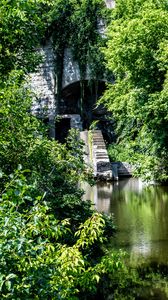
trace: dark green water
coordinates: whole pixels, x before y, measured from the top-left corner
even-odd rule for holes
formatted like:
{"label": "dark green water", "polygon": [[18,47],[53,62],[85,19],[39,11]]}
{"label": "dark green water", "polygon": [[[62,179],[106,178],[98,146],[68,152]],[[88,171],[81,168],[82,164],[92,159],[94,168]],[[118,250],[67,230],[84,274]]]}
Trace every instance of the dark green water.
{"label": "dark green water", "polygon": [[99,183],[93,187],[86,186],[85,189],[86,193],[85,198],[93,201],[98,211],[103,211],[108,214],[114,214],[115,223],[118,229],[115,237],[112,242],[114,247],[126,250],[130,255],[131,260],[138,261],[141,257],[150,262],[153,261],[160,263],[168,264],[168,186],[146,186],[138,179],[131,178],[112,183]]}

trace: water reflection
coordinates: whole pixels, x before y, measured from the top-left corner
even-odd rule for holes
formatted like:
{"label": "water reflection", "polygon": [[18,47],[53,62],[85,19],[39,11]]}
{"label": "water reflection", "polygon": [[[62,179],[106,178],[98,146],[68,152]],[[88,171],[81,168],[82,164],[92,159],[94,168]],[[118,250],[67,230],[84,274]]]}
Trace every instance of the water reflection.
{"label": "water reflection", "polygon": [[135,257],[140,256],[161,262],[168,263],[168,187],[154,186],[147,187],[138,179],[128,179],[113,183],[99,183],[93,187],[86,186],[85,189],[86,192],[85,199],[91,199],[98,211],[103,211],[106,213],[113,213],[115,218],[115,222],[118,228],[118,233],[112,242],[115,247],[124,249],[130,252],[132,258],[135,259]]}

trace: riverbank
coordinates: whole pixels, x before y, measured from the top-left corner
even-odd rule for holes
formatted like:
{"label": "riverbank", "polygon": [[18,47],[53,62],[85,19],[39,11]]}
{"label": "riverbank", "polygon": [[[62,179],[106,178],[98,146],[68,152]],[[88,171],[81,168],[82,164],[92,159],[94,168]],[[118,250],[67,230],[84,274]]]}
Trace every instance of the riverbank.
{"label": "riverbank", "polygon": [[168,299],[168,233],[168,222],[167,218],[168,210],[168,186],[146,186],[140,179],[132,178],[128,178],[113,182],[99,182],[92,187],[88,185],[84,187],[85,191],[84,200],[90,199],[97,210],[113,216],[113,220],[116,227],[116,235],[109,240],[109,249],[113,252],[121,250],[127,254],[123,259],[126,269],[120,273],[122,284],[118,278],[119,285],[115,288],[119,290],[117,291],[115,297],[110,292],[115,286],[109,286],[103,289],[108,289],[109,293],[108,297],[103,299],[121,299],[166,300]]}

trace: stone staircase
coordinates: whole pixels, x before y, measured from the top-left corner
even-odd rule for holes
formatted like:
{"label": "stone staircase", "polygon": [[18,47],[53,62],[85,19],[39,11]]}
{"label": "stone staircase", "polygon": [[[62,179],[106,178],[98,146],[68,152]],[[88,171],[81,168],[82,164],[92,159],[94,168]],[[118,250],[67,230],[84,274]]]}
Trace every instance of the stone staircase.
{"label": "stone staircase", "polygon": [[85,130],[80,132],[80,138],[83,140],[84,144],[84,159],[86,164],[93,169],[94,177],[98,180],[107,180],[107,181],[111,180],[116,181],[123,177],[128,177],[132,176],[133,168],[129,163],[125,162],[114,162],[112,163],[110,162],[104,139],[101,130],[95,130],[89,131]]}
{"label": "stone staircase", "polygon": [[87,165],[92,167],[94,175],[95,178],[99,180],[112,180],[112,172],[111,165],[104,140],[101,130],[95,130],[89,131],[85,130],[80,133],[80,138],[83,140],[84,144],[84,153],[85,151],[84,158],[85,162]]}
{"label": "stone staircase", "polygon": [[101,130],[93,130],[91,133],[91,141],[92,147],[91,151],[93,167],[94,171],[94,176],[98,179],[107,180],[111,180],[112,178],[112,172],[111,165],[107,151],[103,136]]}

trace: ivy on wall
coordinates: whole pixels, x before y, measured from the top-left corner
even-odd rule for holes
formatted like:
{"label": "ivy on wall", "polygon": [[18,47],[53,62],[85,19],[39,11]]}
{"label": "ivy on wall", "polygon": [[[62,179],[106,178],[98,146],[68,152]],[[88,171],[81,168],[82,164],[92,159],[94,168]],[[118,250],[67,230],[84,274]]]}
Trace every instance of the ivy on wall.
{"label": "ivy on wall", "polygon": [[98,31],[98,21],[103,19],[105,23],[106,8],[104,0],[57,0],[53,6],[53,8],[50,13],[50,30],[52,37],[55,56],[55,72],[56,76],[57,98],[58,105],[61,98],[62,80],[63,65],[64,51],[66,47],[71,48],[74,59],[78,62],[80,70],[81,82],[81,98],[84,98],[84,81],[88,64],[89,66],[90,78],[95,80],[103,77],[104,70],[103,55],[99,49],[105,42],[105,40]]}

